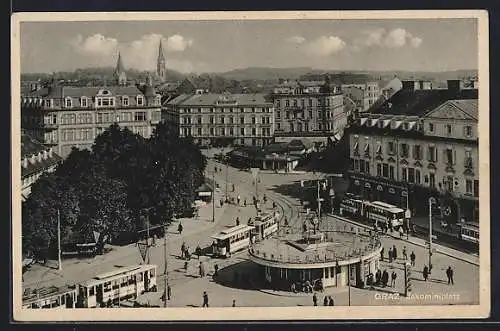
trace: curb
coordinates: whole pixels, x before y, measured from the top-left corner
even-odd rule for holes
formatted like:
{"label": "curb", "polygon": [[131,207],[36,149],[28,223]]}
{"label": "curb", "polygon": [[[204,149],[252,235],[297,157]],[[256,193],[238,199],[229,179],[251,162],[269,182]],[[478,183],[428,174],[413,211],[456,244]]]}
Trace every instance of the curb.
{"label": "curb", "polygon": [[[450,253],[442,251],[442,250],[436,247],[436,252],[441,254],[473,265],[477,266],[481,265],[478,262],[472,261]],[[348,223],[355,225],[360,226],[366,229],[371,229],[371,227],[365,225],[349,219],[336,215],[331,214],[327,214],[328,216],[337,218]],[[428,247],[424,244],[403,238],[403,239],[398,237],[391,234],[388,235],[394,238],[394,239],[398,239],[418,246],[421,247],[426,248]]]}

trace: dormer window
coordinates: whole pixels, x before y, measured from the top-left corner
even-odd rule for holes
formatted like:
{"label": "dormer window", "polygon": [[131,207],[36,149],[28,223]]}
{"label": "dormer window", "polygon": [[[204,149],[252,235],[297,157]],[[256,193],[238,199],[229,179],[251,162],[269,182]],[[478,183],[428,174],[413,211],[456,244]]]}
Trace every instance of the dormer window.
{"label": "dormer window", "polygon": [[88,98],[86,97],[81,97],[80,103],[81,105],[81,107],[88,107]]}
{"label": "dormer window", "polygon": [[143,96],[140,95],[136,97],[136,101],[138,106],[143,106],[144,104],[144,100]]}
{"label": "dormer window", "polygon": [[129,106],[129,97],[127,96],[123,96],[122,99],[122,106]]}
{"label": "dormer window", "polygon": [[65,107],[67,108],[71,108],[72,106],[72,99],[68,97],[65,100]]}

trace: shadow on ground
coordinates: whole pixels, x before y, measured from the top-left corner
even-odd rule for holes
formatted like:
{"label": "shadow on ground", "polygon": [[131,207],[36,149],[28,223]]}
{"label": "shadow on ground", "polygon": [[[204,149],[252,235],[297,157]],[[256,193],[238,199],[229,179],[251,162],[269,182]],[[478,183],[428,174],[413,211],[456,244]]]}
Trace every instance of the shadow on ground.
{"label": "shadow on ground", "polygon": [[217,276],[213,278],[215,282],[226,287],[250,290],[254,290],[260,288],[258,282],[256,281],[258,272],[258,266],[250,261],[247,260],[230,265],[219,270]]}

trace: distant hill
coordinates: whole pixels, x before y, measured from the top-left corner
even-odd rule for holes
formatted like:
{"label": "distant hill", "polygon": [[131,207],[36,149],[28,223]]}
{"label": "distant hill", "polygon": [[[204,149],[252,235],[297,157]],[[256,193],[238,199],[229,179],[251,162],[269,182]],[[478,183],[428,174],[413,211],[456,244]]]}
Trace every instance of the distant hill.
{"label": "distant hill", "polygon": [[437,81],[441,81],[449,79],[459,79],[469,77],[477,76],[478,70],[469,69],[441,72],[425,72],[403,71],[374,71],[352,70],[324,70],[305,67],[288,68],[252,67],[248,67],[215,74],[226,79],[242,81],[244,80],[265,81],[271,81],[282,79],[297,80],[295,79],[314,80],[320,79],[323,75],[327,73],[331,75],[332,82],[343,83],[351,83],[362,82],[368,80],[390,80],[396,76],[402,80],[409,79],[425,79]]}

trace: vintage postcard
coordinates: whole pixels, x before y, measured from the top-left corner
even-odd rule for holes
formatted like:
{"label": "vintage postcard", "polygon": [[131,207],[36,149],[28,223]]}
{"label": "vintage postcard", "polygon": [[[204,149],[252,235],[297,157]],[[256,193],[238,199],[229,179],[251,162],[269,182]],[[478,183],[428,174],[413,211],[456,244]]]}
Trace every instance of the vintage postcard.
{"label": "vintage postcard", "polygon": [[53,13],[17,13],[12,16],[12,196],[13,320],[18,321],[114,321],[302,320],[476,318],[490,316],[489,79],[488,15],[486,11],[324,11],[320,12]]}

